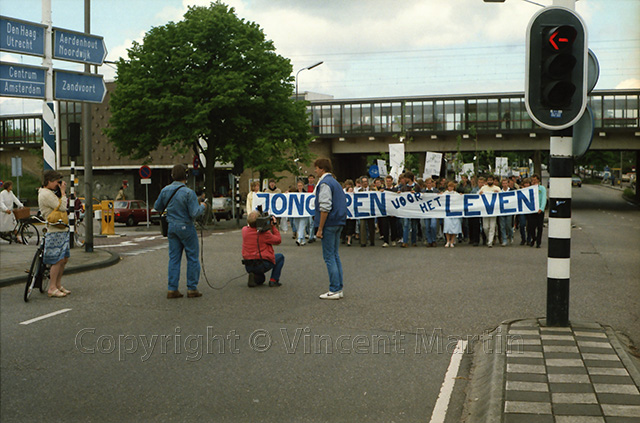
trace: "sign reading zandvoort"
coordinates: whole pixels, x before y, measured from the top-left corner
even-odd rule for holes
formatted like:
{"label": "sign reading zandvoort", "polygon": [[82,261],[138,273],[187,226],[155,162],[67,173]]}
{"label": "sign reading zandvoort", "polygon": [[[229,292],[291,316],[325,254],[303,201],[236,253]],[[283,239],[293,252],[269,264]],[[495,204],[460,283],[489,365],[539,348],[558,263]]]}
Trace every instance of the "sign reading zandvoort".
{"label": "sign reading zandvoort", "polygon": [[0,62],[0,96],[45,99],[45,86],[46,68],[35,66],[20,65],[12,63]]}
{"label": "sign reading zandvoort", "polygon": [[20,20],[3,16],[0,16],[0,50],[17,53],[44,57],[45,30],[45,26],[40,24]]}
{"label": "sign reading zandvoort", "polygon": [[105,58],[106,58],[107,52],[103,37],[80,33],[64,29],[57,28],[53,28],[54,45],[53,54],[53,58],[83,63],[87,64],[102,65]]}
{"label": "sign reading zandvoort", "polygon": [[106,87],[102,75],[98,75],[70,72],[58,70],[54,70],[54,98],[57,100],[82,101],[87,102],[101,103],[106,93]]}
{"label": "sign reading zandvoort", "polygon": [[[390,216],[424,219],[429,218],[462,217],[485,217],[507,215],[536,213],[539,209],[539,195],[537,186],[517,190],[488,194],[460,194],[400,193],[371,191],[346,194],[347,198],[347,217],[357,219]],[[283,194],[257,193],[257,200],[254,200],[254,207],[262,206],[263,211],[278,217],[301,217],[314,215],[315,197],[314,193],[289,193]]]}

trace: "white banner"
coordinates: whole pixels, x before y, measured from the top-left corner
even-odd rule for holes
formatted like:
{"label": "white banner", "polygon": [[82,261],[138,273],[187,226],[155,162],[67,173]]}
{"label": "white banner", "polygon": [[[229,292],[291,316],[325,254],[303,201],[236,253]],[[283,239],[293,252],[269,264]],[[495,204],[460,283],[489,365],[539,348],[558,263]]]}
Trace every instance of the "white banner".
{"label": "white banner", "polygon": [[425,166],[423,174],[423,179],[426,179],[435,176],[439,177],[441,169],[442,159],[442,153],[426,152]]}
{"label": "white banner", "polygon": [[474,172],[474,164],[472,163],[467,163],[463,164],[461,172],[457,175],[457,179],[458,183],[461,179],[462,175],[466,175],[470,178],[473,176]]}
{"label": "white banner", "polygon": [[383,178],[387,176],[388,174],[387,170],[386,161],[384,160],[378,159],[377,162],[377,164],[379,172],[379,176]]}
{"label": "white banner", "polygon": [[403,143],[394,143],[389,145],[389,153],[390,165],[391,169],[389,174],[393,177],[396,182],[398,181],[398,177],[402,172],[404,168],[405,156],[405,147]]}
{"label": "white banner", "polygon": [[[532,186],[524,189],[488,194],[465,194],[397,193],[386,191],[371,191],[346,194],[347,200],[348,218],[369,218],[391,216],[411,218],[480,217],[536,213],[539,208],[539,199],[537,187]],[[283,193],[277,194],[257,193],[253,203],[255,207],[262,206],[263,211],[278,217],[294,217],[313,216],[315,207],[315,195],[311,193]]]}
{"label": "white banner", "polygon": [[496,174],[497,174],[501,177],[509,176],[508,175],[509,168],[508,165],[508,158],[506,157],[496,157]]}

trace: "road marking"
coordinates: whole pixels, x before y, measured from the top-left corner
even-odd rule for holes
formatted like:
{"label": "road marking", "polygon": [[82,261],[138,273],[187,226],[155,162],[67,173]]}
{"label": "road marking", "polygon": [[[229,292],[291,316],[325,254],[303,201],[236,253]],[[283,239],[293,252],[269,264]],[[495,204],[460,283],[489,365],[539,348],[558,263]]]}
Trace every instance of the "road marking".
{"label": "road marking", "polygon": [[54,312],[38,317],[19,323],[22,325],[27,325],[35,322],[41,320],[61,314],[73,310],[69,308],[65,309],[62,309],[58,311]]}
{"label": "road marking", "polygon": [[443,381],[439,395],[432,413],[430,423],[444,423],[451,396],[463,354],[467,344],[467,340],[459,340],[452,355],[451,360]]}

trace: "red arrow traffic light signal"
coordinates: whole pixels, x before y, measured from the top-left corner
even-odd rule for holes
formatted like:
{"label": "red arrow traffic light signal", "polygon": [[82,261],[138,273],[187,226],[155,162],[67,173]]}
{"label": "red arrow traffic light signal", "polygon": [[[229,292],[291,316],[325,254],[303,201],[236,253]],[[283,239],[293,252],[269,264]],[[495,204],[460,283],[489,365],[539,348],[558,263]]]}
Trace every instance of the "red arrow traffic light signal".
{"label": "red arrow traffic light signal", "polygon": [[577,33],[575,27],[568,25],[562,25],[564,26],[555,27],[548,31],[548,42],[552,49],[556,51],[563,49],[572,45],[576,37]]}

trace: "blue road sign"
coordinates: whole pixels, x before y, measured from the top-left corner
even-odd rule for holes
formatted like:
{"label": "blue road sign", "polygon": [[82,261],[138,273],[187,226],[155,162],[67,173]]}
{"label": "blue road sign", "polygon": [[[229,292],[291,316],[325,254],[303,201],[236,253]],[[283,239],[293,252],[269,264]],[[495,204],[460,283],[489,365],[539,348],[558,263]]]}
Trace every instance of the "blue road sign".
{"label": "blue road sign", "polygon": [[34,66],[20,65],[12,63],[0,62],[0,96],[45,99],[45,86],[46,68]]}
{"label": "blue road sign", "polygon": [[105,58],[106,58],[107,52],[103,37],[57,28],[53,28],[54,47],[53,52],[53,58],[57,59],[73,61],[87,64],[102,65]]}
{"label": "blue road sign", "polygon": [[0,50],[4,51],[44,57],[45,33],[45,26],[40,24],[24,21],[3,16],[0,16]]}
{"label": "blue road sign", "polygon": [[54,98],[57,100],[64,100],[85,102],[102,103],[106,92],[106,87],[102,75],[98,75],[70,72],[58,70],[54,70]]}

